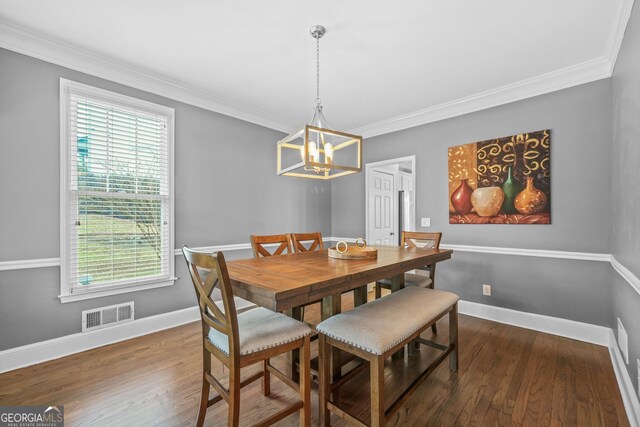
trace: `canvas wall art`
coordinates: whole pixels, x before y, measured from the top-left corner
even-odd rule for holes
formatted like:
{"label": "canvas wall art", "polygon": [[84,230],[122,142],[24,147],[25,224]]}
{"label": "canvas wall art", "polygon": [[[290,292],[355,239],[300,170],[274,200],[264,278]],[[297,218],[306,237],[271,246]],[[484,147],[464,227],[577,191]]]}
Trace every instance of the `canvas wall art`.
{"label": "canvas wall art", "polygon": [[451,224],[551,224],[550,129],[527,133],[451,147],[448,150],[449,187],[449,215]]}

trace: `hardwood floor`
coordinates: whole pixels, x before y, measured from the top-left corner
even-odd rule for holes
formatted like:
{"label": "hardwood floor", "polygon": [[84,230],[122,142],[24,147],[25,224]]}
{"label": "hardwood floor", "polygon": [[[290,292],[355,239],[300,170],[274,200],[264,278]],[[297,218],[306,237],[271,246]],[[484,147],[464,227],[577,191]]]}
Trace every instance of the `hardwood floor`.
{"label": "hardwood floor", "polygon": [[[460,370],[456,373],[449,372],[447,363],[442,364],[424,383],[393,420],[392,425],[405,426],[505,426],[624,426],[628,424],[607,348],[466,316],[460,316]],[[66,426],[192,425],[195,419],[200,391],[201,371],[200,324],[194,323],[0,375],[0,405],[64,405]],[[275,379],[272,383],[272,395],[268,398],[261,395],[259,381],[242,390],[241,425],[247,425],[296,399],[295,393]],[[417,374],[417,369],[427,364],[435,354],[432,349],[424,348],[399,360],[388,361],[385,376],[391,402]],[[364,371],[341,389],[342,403],[368,420],[368,369]],[[205,425],[220,426],[226,423],[226,405],[220,402],[209,409]],[[438,341],[445,343],[447,327],[445,321],[439,323]],[[298,426],[298,415],[293,415],[277,425]],[[318,316],[317,307],[307,307],[307,320]],[[312,399],[317,406],[317,389],[314,384]],[[313,407],[313,423],[317,425],[317,407]],[[333,426],[345,426],[344,422],[334,418]],[[274,362],[284,367],[284,358]],[[243,377],[254,371],[253,367],[244,372]],[[430,330],[422,336],[432,337]],[[345,305],[353,304],[347,297]],[[218,373],[225,375],[219,365]]]}

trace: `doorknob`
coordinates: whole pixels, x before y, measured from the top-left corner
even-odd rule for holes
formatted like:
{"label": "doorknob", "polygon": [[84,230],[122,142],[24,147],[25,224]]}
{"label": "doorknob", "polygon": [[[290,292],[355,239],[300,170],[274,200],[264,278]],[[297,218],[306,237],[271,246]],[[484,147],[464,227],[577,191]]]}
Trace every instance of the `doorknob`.
{"label": "doorknob", "polygon": [[392,233],[389,234],[392,236],[394,236],[396,234],[392,232]]}

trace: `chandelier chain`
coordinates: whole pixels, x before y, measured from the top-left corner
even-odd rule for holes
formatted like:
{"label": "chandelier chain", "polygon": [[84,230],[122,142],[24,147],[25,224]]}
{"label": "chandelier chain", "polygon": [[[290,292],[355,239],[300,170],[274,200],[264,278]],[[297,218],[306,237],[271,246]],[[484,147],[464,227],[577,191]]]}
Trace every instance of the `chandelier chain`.
{"label": "chandelier chain", "polygon": [[320,37],[316,37],[316,73],[317,77],[316,82],[316,105],[321,105],[320,92],[320,45],[319,47],[320,41]]}

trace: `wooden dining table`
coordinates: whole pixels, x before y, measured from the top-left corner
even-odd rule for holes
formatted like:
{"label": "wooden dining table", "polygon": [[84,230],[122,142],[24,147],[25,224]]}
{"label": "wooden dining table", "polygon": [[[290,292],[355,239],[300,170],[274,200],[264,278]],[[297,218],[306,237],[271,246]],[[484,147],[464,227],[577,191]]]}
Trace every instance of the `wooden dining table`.
{"label": "wooden dining table", "polygon": [[[314,302],[321,302],[322,321],[341,312],[341,294],[354,289],[354,304],[358,306],[367,302],[367,284],[386,278],[392,278],[392,292],[401,289],[404,285],[404,273],[410,270],[431,265],[451,258],[452,250],[417,248],[404,248],[397,246],[374,246],[378,252],[377,259],[357,260],[334,259],[329,257],[328,250],[248,259],[227,261],[228,272],[235,295],[261,306],[279,312],[285,312],[300,320],[301,307]],[[334,377],[339,376],[339,370],[334,362]]]}
{"label": "wooden dining table", "polygon": [[[328,250],[257,258],[228,261],[227,267],[235,295],[248,300],[258,305],[280,312],[338,296],[347,291],[357,289],[384,278],[395,278],[397,286],[403,287],[403,273],[410,270],[434,264],[451,258],[452,250],[416,248],[404,248],[396,246],[379,246],[377,259],[359,260],[334,259],[328,256]],[[328,316],[338,313],[326,312]]]}

